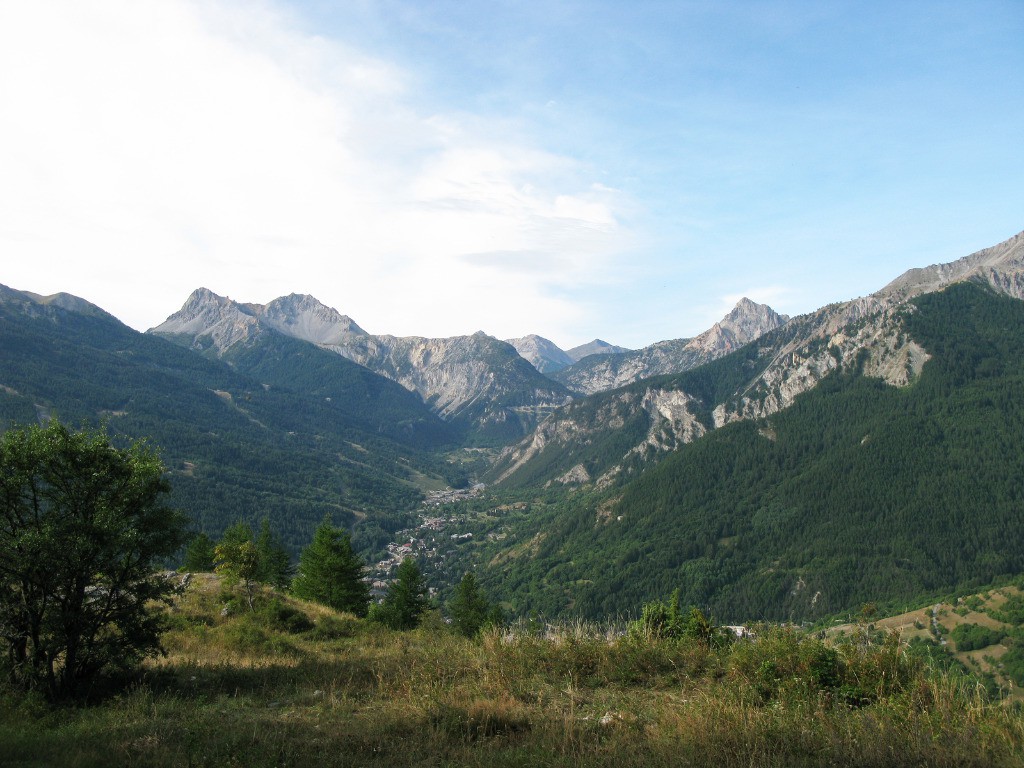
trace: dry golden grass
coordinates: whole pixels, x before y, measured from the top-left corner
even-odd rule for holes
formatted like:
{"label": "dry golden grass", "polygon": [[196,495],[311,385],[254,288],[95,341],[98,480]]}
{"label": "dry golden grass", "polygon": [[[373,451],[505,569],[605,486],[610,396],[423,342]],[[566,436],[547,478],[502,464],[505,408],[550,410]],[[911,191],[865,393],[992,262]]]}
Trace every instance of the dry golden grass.
{"label": "dry golden grass", "polygon": [[455,635],[436,620],[413,632],[399,633],[320,607],[264,593],[257,614],[241,610],[221,616],[223,593],[215,579],[197,579],[172,611],[167,657],[153,661],[130,686],[81,706],[52,708],[31,696],[7,696],[0,705],[0,764],[15,766],[401,766],[609,766],[1024,765],[1024,728],[1019,710],[989,703],[968,682],[940,677],[919,666],[894,639],[878,644],[823,642],[791,631],[763,628],[759,639],[716,650],[680,642],[638,642],[577,623],[551,639],[526,634],[492,633],[474,642]]}

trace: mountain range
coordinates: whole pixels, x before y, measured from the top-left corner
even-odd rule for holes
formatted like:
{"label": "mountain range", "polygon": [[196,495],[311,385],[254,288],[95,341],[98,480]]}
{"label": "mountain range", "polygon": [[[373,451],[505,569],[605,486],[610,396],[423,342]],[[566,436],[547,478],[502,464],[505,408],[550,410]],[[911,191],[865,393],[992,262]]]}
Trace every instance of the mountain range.
{"label": "mountain range", "polygon": [[568,391],[521,358],[513,347],[481,332],[468,336],[436,339],[368,334],[350,318],[322,304],[311,296],[292,294],[263,305],[238,303],[201,288],[190,296],[181,310],[148,332],[244,369],[253,351],[283,336],[314,345],[360,365],[415,392],[436,415],[458,428],[471,441],[478,444],[503,443],[529,432],[543,416],[570,400]]}
{"label": "mountain range", "polygon": [[543,373],[550,374],[560,371],[591,355],[606,355],[632,352],[629,349],[610,344],[600,339],[566,350],[561,349],[551,341],[535,334],[531,334],[524,337],[507,340],[521,356]]}
{"label": "mountain range", "polygon": [[552,378],[564,384],[572,391],[581,394],[592,394],[617,388],[645,378],[690,370],[727,354],[784,324],[790,318],[777,313],[768,306],[743,298],[723,319],[696,337],[662,341],[635,351],[626,350],[586,356],[552,374]]}
{"label": "mountain range", "polygon": [[437,449],[456,444],[457,435],[412,392],[338,355],[283,337],[261,350],[259,361],[245,361],[253,376],[149,334],[141,334],[86,301],[62,294],[45,297],[0,286],[0,424],[31,423],[57,417],[71,426],[103,423],[114,438],[147,438],[159,447],[170,474],[176,503],[191,513],[197,528],[217,535],[235,520],[269,518],[292,548],[303,546],[325,513],[346,526],[364,522],[364,536],[382,536],[378,528],[405,525],[403,514],[417,507],[424,485],[437,487],[467,482],[460,469],[437,455]]}
{"label": "mountain range", "polygon": [[58,416],[71,424],[103,422],[117,438],[150,437],[163,451],[179,504],[212,536],[237,519],[269,517],[288,545],[297,550],[325,514],[350,527],[362,552],[374,553],[410,522],[424,492],[481,477],[518,511],[480,521],[478,538],[446,567],[476,569],[483,584],[517,613],[608,615],[682,587],[685,598],[725,617],[811,618],[876,596],[894,600],[1024,569],[1024,548],[1012,533],[1024,520],[1015,479],[1024,469],[1020,439],[1024,417],[1024,239],[1024,234],[954,262],[910,270],[872,294],[790,319],[746,298],[704,334],[628,350],[599,341],[565,352],[539,335],[504,341],[482,334],[437,339],[369,334],[350,318],[308,296],[291,294],[264,305],[238,302],[200,288],[168,320],[141,335],[83,299],[63,294],[47,297],[0,286],[0,420],[23,423]]}
{"label": "mountain range", "polygon": [[246,371],[257,350],[283,337],[306,342],[344,357],[417,393],[435,414],[458,429],[466,440],[478,445],[504,445],[531,432],[549,413],[570,402],[572,396],[606,390],[650,375],[684,371],[725,354],[786,321],[770,308],[744,299],[724,319],[696,338],[661,342],[634,352],[598,340],[566,352],[536,334],[504,343],[481,332],[472,335],[444,338],[402,337],[369,334],[347,316],[307,295],[285,295],[265,305],[237,302],[202,288],[195,290],[179,311],[148,332]]}
{"label": "mountain range", "polygon": [[[852,359],[770,416],[738,420],[716,428],[704,421],[702,435],[661,454],[621,457],[621,451],[643,433],[644,415],[615,415],[622,427],[579,437],[571,447],[548,448],[506,482],[522,482],[529,506],[475,528],[477,577],[489,590],[498,590],[517,614],[608,616],[630,611],[637,603],[679,588],[682,599],[727,620],[814,620],[870,602],[894,608],[1019,574],[1024,570],[1024,547],[1018,534],[1024,515],[1019,479],[1024,470],[1024,303],[970,281],[912,298],[900,320],[901,330],[929,355],[911,382],[894,386]],[[753,355],[711,363],[715,378],[739,374]],[[701,391],[702,379],[685,373],[675,384],[677,391]],[[538,488],[558,478],[549,492]]]}
{"label": "mountain range", "polygon": [[[767,417],[790,406],[797,396],[814,388],[827,374],[855,368],[895,386],[908,386],[920,373],[930,354],[905,331],[903,319],[913,298],[962,282],[982,283],[995,292],[1021,299],[1024,295],[1024,236],[1023,232],[1005,242],[952,263],[911,270],[870,296],[828,306],[785,322],[767,307],[754,307],[765,320],[766,332],[722,362],[691,367],[692,374],[640,379],[624,388],[578,400],[552,415],[526,440],[507,449],[489,475],[492,480],[515,483],[608,481],[642,457],[669,452],[731,422]],[[696,339],[723,337],[717,330],[725,321]]]}

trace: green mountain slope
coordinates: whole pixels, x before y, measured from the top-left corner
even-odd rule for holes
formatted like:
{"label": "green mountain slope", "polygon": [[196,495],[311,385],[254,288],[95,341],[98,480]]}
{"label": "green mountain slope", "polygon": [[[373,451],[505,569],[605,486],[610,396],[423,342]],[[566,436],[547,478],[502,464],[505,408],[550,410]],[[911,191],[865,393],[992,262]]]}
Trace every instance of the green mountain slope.
{"label": "green mountain slope", "polygon": [[347,419],[353,426],[372,434],[377,434],[419,449],[429,449],[455,442],[459,436],[456,429],[439,418],[428,409],[417,394],[339,355],[307,342],[278,334],[264,334],[252,343],[237,345],[222,359],[238,371],[257,381],[322,400]]}
{"label": "green mountain slope", "polygon": [[[856,372],[831,374],[788,408],[764,420],[733,423],[685,446],[619,489],[598,493],[579,492],[522,524],[501,546],[521,547],[513,560],[498,558],[481,578],[489,588],[503,593],[517,611],[574,612],[590,616],[613,615],[679,587],[684,600],[707,607],[723,620],[812,618],[872,600],[893,600],[991,580],[1000,574],[1024,571],[1024,486],[1024,302],[996,295],[978,285],[963,284],[915,299],[916,309],[901,316],[907,333],[933,356],[914,383],[900,389]],[[497,552],[493,546],[478,553],[485,562]],[[737,366],[727,359],[715,365]]]}
{"label": "green mountain slope", "polygon": [[[156,337],[137,333],[92,305],[41,300],[31,295],[0,287],[0,424],[24,423],[55,415],[70,424],[106,422],[111,433],[152,439],[171,471],[175,501],[193,516],[197,526],[215,535],[237,518],[257,520],[266,514],[291,548],[303,547],[324,514],[330,513],[339,524],[365,519],[369,525],[415,507],[421,495],[411,478],[449,472],[447,465],[421,450],[445,436],[444,425],[401,387],[354,366],[338,373],[347,362],[320,350],[262,349],[251,367],[261,378],[251,377]],[[293,369],[298,388],[285,388],[283,368]],[[318,389],[311,380],[324,378]]]}

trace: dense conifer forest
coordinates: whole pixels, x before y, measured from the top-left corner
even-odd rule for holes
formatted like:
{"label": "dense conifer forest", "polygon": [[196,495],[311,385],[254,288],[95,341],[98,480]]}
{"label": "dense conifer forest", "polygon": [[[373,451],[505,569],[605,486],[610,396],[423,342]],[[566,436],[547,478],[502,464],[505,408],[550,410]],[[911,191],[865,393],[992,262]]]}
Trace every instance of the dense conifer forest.
{"label": "dense conifer forest", "polygon": [[[906,331],[932,355],[917,381],[900,389],[855,371],[832,374],[788,408],[766,420],[735,423],[681,449],[624,486],[600,493],[586,490],[553,494],[515,522],[504,518],[489,525],[510,534],[498,544],[481,545],[473,556],[490,565],[481,580],[519,613],[596,616],[621,614],[657,595],[680,588],[684,602],[703,606],[721,619],[811,619],[875,600],[897,603],[958,586],[978,585],[1024,569],[1018,533],[1024,517],[1024,442],[1024,304],[968,283],[917,299],[904,318]],[[522,498],[542,498],[522,491]]]}
{"label": "dense conifer forest", "polygon": [[[463,484],[466,477],[432,450],[450,444],[451,431],[407,390],[331,353],[286,340],[278,347],[250,351],[252,376],[153,336],[137,333],[101,311],[82,313],[15,299],[0,302],[0,425],[27,424],[55,415],[70,426],[104,424],[112,437],[145,438],[160,451],[174,489],[173,502],[189,513],[196,529],[216,536],[240,518],[255,524],[267,516],[294,555],[306,543],[325,514],[346,527],[366,520],[368,539],[379,538],[381,530],[398,528],[423,497],[416,481],[426,476],[438,484]],[[289,384],[283,379],[286,368],[297,377]]]}

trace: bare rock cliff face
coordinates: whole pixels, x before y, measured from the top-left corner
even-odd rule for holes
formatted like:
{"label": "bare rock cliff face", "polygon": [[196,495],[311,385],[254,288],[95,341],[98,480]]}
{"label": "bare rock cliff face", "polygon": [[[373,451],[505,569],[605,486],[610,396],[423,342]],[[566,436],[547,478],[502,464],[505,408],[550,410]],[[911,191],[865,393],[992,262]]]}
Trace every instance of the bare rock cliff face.
{"label": "bare rock cliff face", "polygon": [[882,379],[893,386],[906,386],[917,376],[929,356],[922,347],[904,333],[899,318],[903,306],[868,299],[824,309],[804,318],[795,327],[796,333],[777,347],[763,351],[773,357],[763,372],[732,400],[718,405],[714,411],[715,428],[736,420],[766,417],[789,406],[798,395],[811,389],[823,378],[833,371],[861,365],[864,374]]}
{"label": "bare rock cliff face", "polygon": [[1024,299],[1024,231],[997,245],[974,253],[950,263],[909,270],[873,295],[885,299],[906,300],[914,296],[940,290],[954,283],[972,279],[987,283],[999,292],[1020,299]]}
{"label": "bare rock cliff face", "polygon": [[436,339],[413,337],[376,336],[372,353],[356,354],[354,349],[348,350],[352,359],[420,394],[442,418],[450,419],[458,416],[468,409],[507,397],[519,401],[509,407],[527,416],[531,421],[568,401],[568,394],[548,380],[521,358],[512,346],[479,332],[473,335]]}
{"label": "bare rock cliff face", "polygon": [[357,325],[352,319],[321,303],[311,296],[292,294],[274,300],[264,307],[255,309],[260,317],[267,325],[284,334],[329,348],[356,345],[368,338],[369,334]]}
{"label": "bare rock cliff face", "polygon": [[[610,469],[599,463],[604,471],[597,479],[598,485],[610,481],[621,469],[620,463],[635,456],[644,460],[654,453],[672,450],[703,435],[707,430],[695,413],[700,404],[684,392],[652,388],[643,389],[631,388],[620,392],[608,393],[596,408],[574,403],[558,410],[540,424],[531,436],[517,445],[505,449],[497,466],[495,478],[497,483],[509,478],[548,449],[577,450],[586,454],[586,448],[610,430],[621,430],[641,415],[645,426],[635,442],[628,444],[611,464]],[[555,481],[565,484],[589,482],[591,477],[581,462]]]}
{"label": "bare rock cliff face", "polygon": [[899,313],[910,310],[908,302],[916,296],[941,290],[958,282],[975,281],[986,284],[997,292],[1024,300],[1024,236],[1023,232],[1003,242],[950,263],[909,270],[880,290],[869,296],[824,308],[802,318],[793,326],[797,331],[787,343],[773,353],[775,357],[763,373],[730,403],[720,404],[715,411],[715,427],[740,419],[764,417],[787,407],[796,396],[812,388],[833,369],[851,367],[864,354],[863,374],[877,377],[894,386],[906,386],[918,375],[929,356],[923,348],[903,332],[899,319]]}

